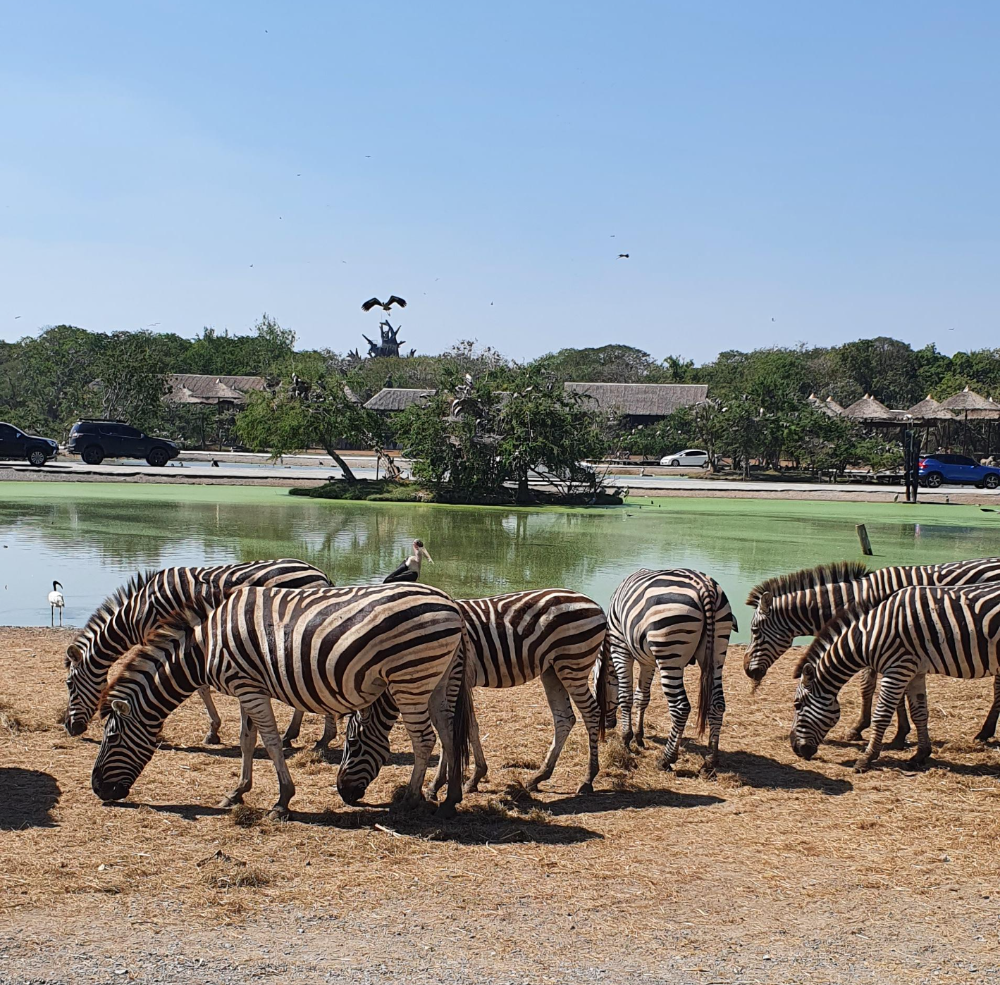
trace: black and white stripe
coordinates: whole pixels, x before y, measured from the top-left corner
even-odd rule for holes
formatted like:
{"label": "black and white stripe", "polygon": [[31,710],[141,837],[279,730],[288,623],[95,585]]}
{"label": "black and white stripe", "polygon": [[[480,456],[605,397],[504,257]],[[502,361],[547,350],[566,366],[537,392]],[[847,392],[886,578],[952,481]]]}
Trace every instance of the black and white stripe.
{"label": "black and white stripe", "polygon": [[839,691],[854,674],[867,669],[882,676],[869,744],[855,766],[860,771],[867,769],[880,753],[885,732],[900,701],[906,694],[918,735],[918,749],[911,762],[925,764],[931,752],[927,721],[926,675],[930,673],[970,679],[997,674],[1000,669],[1000,584],[974,587],[914,587],[902,589],[871,609],[859,604],[844,610],[817,636],[795,669],[801,681],[795,697],[795,717],[790,741],[796,755],[809,759],[840,717]]}
{"label": "black and white stripe", "polygon": [[[540,677],[553,719],[553,738],[541,767],[526,785],[532,791],[551,776],[575,720],[574,703],[582,716],[589,740],[588,768],[578,792],[590,792],[599,768],[598,749],[603,712],[590,685],[590,673],[606,641],[606,618],[600,606],[585,595],[563,589],[542,589],[472,600],[457,600],[468,630],[471,647],[468,670],[474,687],[507,688],[519,686]],[[357,803],[389,757],[389,733],[398,714],[390,696],[385,694],[349,721],[337,786],[346,803]],[[478,725],[473,714],[470,733],[476,769],[465,788],[467,792],[477,789],[488,768],[479,738]],[[446,772],[439,770],[433,790],[443,782]],[[602,680],[596,694],[606,693]]]}
{"label": "black and white stripe", "polygon": [[151,757],[165,717],[192,692],[206,685],[239,698],[245,726],[241,733],[243,767],[239,784],[223,802],[237,804],[252,785],[253,752],[258,731],[278,774],[280,794],[273,814],[285,816],[294,791],[271,708],[271,698],[317,714],[347,714],[368,706],[387,689],[397,705],[414,747],[414,767],[407,794],[408,802],[422,800],[421,788],[437,731],[450,769],[445,814],[461,799],[461,780],[468,752],[469,688],[465,672],[466,634],[464,616],[447,594],[423,585],[383,585],[362,587],[297,590],[241,588],[210,610],[203,610],[204,621],[192,630],[182,622],[172,624],[134,655],[104,695],[105,734],[92,776],[92,788],[102,799],[123,798]]}
{"label": "black and white stripe", "polygon": [[[885,567],[871,572],[861,563],[842,563],[820,566],[769,579],[751,590],[746,603],[756,609],[750,627],[750,641],[744,656],[744,670],[758,684],[773,664],[793,643],[796,636],[815,635],[845,607],[856,604],[871,608],[903,588],[913,586],[955,586],[1000,582],[1000,558],[985,558],[930,565]],[[876,684],[875,676],[863,672],[861,680],[863,701],[860,720],[847,736],[857,741],[870,723],[871,706]],[[994,735],[1000,708],[1000,684],[995,682],[993,705],[977,739],[984,741]],[[899,730],[892,745],[902,748],[909,727],[901,704]]]}
{"label": "black and white stripe", "polygon": [[[705,765],[708,770],[717,766],[719,738],[725,709],[722,676],[729,639],[737,623],[723,589],[709,575],[690,569],[640,570],[627,577],[613,594],[608,613],[608,629],[613,672],[608,674],[609,686],[616,687],[622,739],[628,747],[634,738],[639,747],[644,746],[644,718],[655,668],[659,668],[662,686],[668,702],[672,726],[660,763],[668,768],[678,757],[679,745],[691,708],[683,683],[684,668],[693,662],[700,666],[699,731],[708,723],[710,729],[709,752]],[[639,710],[635,733],[632,727],[633,700]],[[638,664],[638,679],[633,696],[633,664]]]}
{"label": "black and white stripe", "polygon": [[[133,647],[142,645],[160,628],[203,600],[204,586],[209,584],[221,599],[244,585],[281,588],[325,587],[331,585],[328,577],[319,569],[300,560],[280,559],[208,567],[174,567],[137,575],[106,599],[88,621],[81,633],[67,648],[67,686],[70,700],[63,725],[71,735],[81,735],[94,715],[111,666]],[[221,720],[207,688],[199,691],[211,719],[206,743],[218,743]]]}

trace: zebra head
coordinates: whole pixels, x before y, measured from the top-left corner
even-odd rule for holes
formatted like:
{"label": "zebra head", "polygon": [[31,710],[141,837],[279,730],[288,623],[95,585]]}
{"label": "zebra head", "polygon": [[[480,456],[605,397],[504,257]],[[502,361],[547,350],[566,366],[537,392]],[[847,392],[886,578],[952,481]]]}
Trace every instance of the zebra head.
{"label": "zebra head", "polygon": [[92,772],[92,790],[103,802],[120,800],[128,795],[132,786],[157,748],[163,719],[147,720],[142,713],[142,707],[134,690],[117,687],[102,700],[100,711],[105,720],[103,738]]}
{"label": "zebra head", "polygon": [[781,655],[787,651],[794,641],[795,633],[785,625],[773,608],[773,597],[771,592],[765,590],[760,597],[750,625],[750,641],[744,655],[744,671],[757,685],[762,681],[768,670]]}
{"label": "zebra head", "polygon": [[803,661],[796,670],[799,682],[794,701],[795,714],[790,739],[792,748],[796,755],[807,760],[811,759],[828,733],[839,720],[841,712],[837,694],[827,691],[817,683],[814,663]]}
{"label": "zebra head", "polygon": [[336,782],[338,792],[345,803],[349,805],[357,804],[361,800],[370,784],[388,761],[390,753],[389,737],[392,727],[399,715],[398,708],[388,691],[384,691],[370,706],[349,716],[345,735],[343,755]]}

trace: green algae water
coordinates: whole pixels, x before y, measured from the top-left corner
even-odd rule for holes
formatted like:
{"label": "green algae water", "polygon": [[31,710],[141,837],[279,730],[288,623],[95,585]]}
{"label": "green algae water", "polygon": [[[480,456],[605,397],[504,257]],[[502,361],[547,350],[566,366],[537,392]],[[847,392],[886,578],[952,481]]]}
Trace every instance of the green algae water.
{"label": "green algae water", "polygon": [[66,625],[81,625],[106,595],[138,570],[181,564],[211,564],[286,556],[302,558],[324,569],[337,584],[377,582],[401,562],[414,538],[423,538],[436,562],[423,568],[422,579],[458,597],[475,597],[535,587],[558,586],[581,590],[605,606],[621,579],[637,568],[693,567],[711,573],[729,594],[741,626],[736,640],[745,640],[751,612],[742,604],[751,585],[771,575],[824,562],[861,558],[854,524],[866,523],[876,553],[869,565],[927,563],[1000,554],[1000,513],[983,512],[980,507],[709,498],[631,498],[624,507],[579,509],[521,509],[337,502],[291,497],[284,488],[17,482],[0,484],[0,624],[47,625],[51,616],[45,599],[54,579],[64,585]]}

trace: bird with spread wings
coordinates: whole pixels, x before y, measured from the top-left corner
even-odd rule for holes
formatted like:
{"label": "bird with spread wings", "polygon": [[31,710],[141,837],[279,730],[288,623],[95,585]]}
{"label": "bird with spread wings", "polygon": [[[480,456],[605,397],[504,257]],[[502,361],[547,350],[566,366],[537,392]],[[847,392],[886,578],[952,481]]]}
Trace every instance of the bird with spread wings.
{"label": "bird with spread wings", "polygon": [[380,307],[388,313],[394,303],[404,309],[408,303],[403,299],[392,294],[385,303],[377,298],[372,298],[362,304],[361,308],[365,313],[375,308]]}

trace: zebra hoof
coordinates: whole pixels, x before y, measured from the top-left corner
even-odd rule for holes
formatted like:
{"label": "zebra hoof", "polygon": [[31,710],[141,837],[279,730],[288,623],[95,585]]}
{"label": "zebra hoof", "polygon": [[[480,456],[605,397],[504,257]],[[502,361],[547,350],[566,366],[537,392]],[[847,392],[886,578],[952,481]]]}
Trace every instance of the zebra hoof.
{"label": "zebra hoof", "polygon": [[995,732],[984,730],[982,730],[975,736],[973,741],[985,744],[994,738]]}
{"label": "zebra hoof", "polygon": [[290,821],[292,817],[291,813],[288,807],[277,805],[267,813],[267,818],[273,821],[282,822]]}
{"label": "zebra hoof", "polygon": [[463,785],[463,793],[468,794],[479,792],[479,779],[471,779]]}
{"label": "zebra hoof", "polygon": [[435,813],[435,817],[443,819],[450,819],[455,817],[457,812],[455,804],[449,801],[446,801],[438,807]]}
{"label": "zebra hoof", "polygon": [[717,761],[705,760],[699,770],[702,777],[712,779],[716,777],[718,766]]}
{"label": "zebra hoof", "polygon": [[854,768],[854,773],[864,773],[870,770],[872,764],[870,758],[863,756],[856,761]]}
{"label": "zebra hoof", "polygon": [[205,745],[221,745],[222,741],[217,731],[215,730],[210,730],[206,735],[203,741]]}
{"label": "zebra hoof", "polygon": [[592,795],[594,792],[593,786],[591,781],[585,781],[577,788],[577,795],[580,796]]}
{"label": "zebra hoof", "polygon": [[855,727],[848,732],[845,736],[845,741],[850,742],[858,742],[863,741],[863,729],[859,727]]}
{"label": "zebra hoof", "polygon": [[914,769],[928,769],[931,752],[929,751],[923,752],[919,751],[912,756],[907,761],[909,766]]}
{"label": "zebra hoof", "polygon": [[220,809],[230,809],[238,805],[243,804],[243,798],[241,794],[234,794],[227,794],[216,806]]}
{"label": "zebra hoof", "polygon": [[644,750],[646,746],[643,735],[638,734],[634,737],[634,741],[636,748]]}

